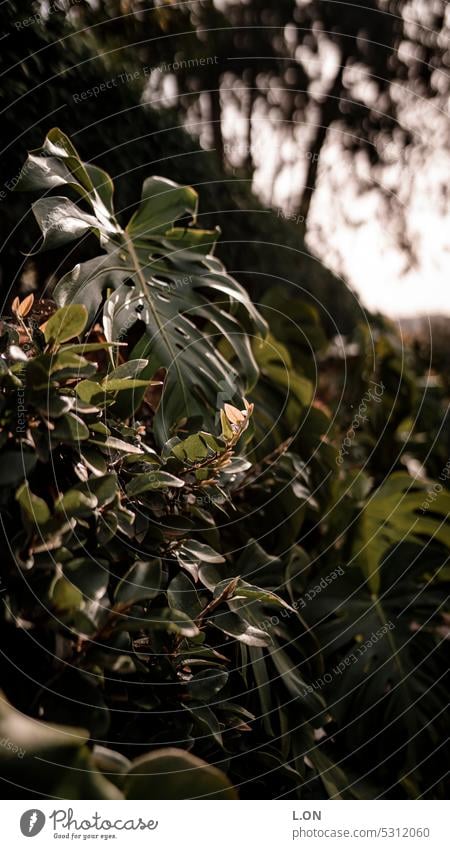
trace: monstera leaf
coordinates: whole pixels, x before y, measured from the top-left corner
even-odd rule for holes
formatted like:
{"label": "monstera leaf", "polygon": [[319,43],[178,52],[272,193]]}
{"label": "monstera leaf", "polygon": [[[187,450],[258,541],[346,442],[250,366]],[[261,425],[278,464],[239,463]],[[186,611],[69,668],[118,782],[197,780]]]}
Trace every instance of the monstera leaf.
{"label": "monstera leaf", "polygon": [[341,576],[319,594],[302,612],[320,642],[328,675],[323,679],[324,694],[329,697],[328,705],[340,728],[336,740],[364,761],[367,742],[376,747],[375,762],[383,766],[391,756],[400,773],[409,776],[405,786],[408,793],[417,794],[412,782],[419,781],[421,770],[431,770],[430,755],[440,745],[445,738],[445,713],[448,702],[446,675],[448,665],[445,644],[445,594],[441,591],[449,585],[444,565],[447,559],[445,548],[438,544],[422,545],[403,543],[388,555],[379,568],[379,591],[375,596],[361,579],[360,570],[347,567]]}
{"label": "monstera leaf", "polygon": [[443,490],[431,500],[424,484],[411,478],[408,474],[400,472],[392,475],[380,486],[366,502],[360,515],[354,545],[354,558],[362,567],[372,593],[378,593],[380,582],[379,565],[389,550],[403,541],[422,543],[427,540],[435,539],[450,549],[450,493]]}
{"label": "monstera leaf", "polygon": [[[205,408],[215,412],[218,393],[235,402],[255,383],[258,373],[249,338],[265,334],[265,323],[241,286],[227,274],[222,264],[212,253],[219,232],[201,230],[190,226],[196,219],[197,193],[190,187],[178,185],[164,178],[150,177],[144,181],[140,205],[123,230],[113,211],[113,184],[109,176],[96,166],[83,163],[68,138],[57,128],[49,132],[41,150],[29,154],[16,188],[22,190],[63,190],[65,196],[46,196],[33,204],[33,211],[43,235],[42,248],[58,247],[92,232],[97,236],[104,251],[100,256],[77,265],[59,281],[54,293],[58,305],[65,306],[74,301],[86,305],[91,323],[102,308],[105,333],[109,341],[124,340],[131,328],[141,321],[143,333],[134,354],[149,359],[152,369],[166,368],[164,392],[154,425],[157,437],[164,442],[178,422],[187,418],[205,419]],[[228,350],[237,367],[227,360],[221,350]],[[174,226],[181,218],[186,221],[186,226]],[[86,209],[71,199],[77,195]]]}

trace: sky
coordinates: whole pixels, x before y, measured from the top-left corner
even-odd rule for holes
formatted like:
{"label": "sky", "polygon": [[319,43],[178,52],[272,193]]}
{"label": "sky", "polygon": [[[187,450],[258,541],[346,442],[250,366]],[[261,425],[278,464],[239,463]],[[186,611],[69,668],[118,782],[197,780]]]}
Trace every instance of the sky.
{"label": "sky", "polygon": [[[395,319],[440,315],[450,316],[450,125],[446,95],[448,87],[446,78],[443,91],[428,99],[419,96],[411,89],[402,87],[397,94],[399,124],[411,132],[414,142],[410,147],[395,149],[395,137],[388,142],[389,165],[375,171],[369,167],[364,155],[350,160],[340,140],[340,128],[332,126],[328,131],[326,144],[320,155],[319,177],[311,208],[306,239],[307,247],[354,289],[366,307]],[[298,206],[307,170],[307,126],[302,122],[288,135],[269,110],[258,112],[258,102],[252,120],[252,154],[256,168],[252,187],[270,210],[294,211]],[[245,159],[246,121],[232,97],[223,110],[223,131],[226,155],[230,164],[238,166]],[[317,66],[319,93],[328,90],[330,80],[334,77],[339,55],[328,40],[315,59]],[[207,126],[201,142],[206,149],[212,144]],[[426,6],[416,14],[425,27]],[[377,108],[376,94],[369,90],[373,108]],[[361,180],[355,179],[355,170],[368,189],[361,193]],[[388,196],[396,212],[389,212],[386,203]],[[172,81],[174,104],[177,90]],[[410,249],[402,248],[400,236]],[[170,74],[163,84],[170,85]]]}
{"label": "sky", "polygon": [[346,187],[343,175],[339,193],[340,212],[333,217],[333,194],[337,191],[325,174],[320,183],[312,212],[309,245],[332,269],[343,276],[358,293],[366,306],[373,310],[378,309],[393,318],[408,318],[420,315],[450,315],[450,213],[442,199],[442,193],[447,184],[450,173],[450,154],[437,150],[424,162],[419,162],[411,180],[405,178],[406,196],[403,203],[408,235],[416,255],[411,268],[406,256],[400,249],[392,232],[393,224],[380,201],[376,188],[368,197],[358,198],[350,180]]}
{"label": "sky", "polygon": [[[362,154],[359,161],[346,159],[347,154],[340,143],[340,129],[330,128],[320,159],[318,185],[314,195],[308,222],[307,246],[358,293],[364,305],[394,318],[409,318],[425,315],[450,315],[450,120],[445,93],[428,101],[402,89],[398,112],[400,123],[411,132],[414,143],[406,150],[396,150],[394,140],[389,151],[392,164],[375,175]],[[262,114],[253,118],[253,152],[256,165],[254,189],[269,207],[293,211],[298,203],[306,173],[306,148],[303,127],[296,128],[291,139]],[[237,108],[230,107],[225,110],[224,137],[236,145],[236,160],[243,156],[237,139],[246,132]],[[333,75],[334,51],[328,47],[321,56],[321,73]],[[402,233],[413,250],[404,251],[395,228],[400,216],[403,223]],[[383,199],[389,195],[396,206],[396,215],[389,214]],[[370,189],[362,193],[355,177],[355,168]]]}
{"label": "sky", "polygon": [[[448,121],[447,116],[439,115],[439,122],[430,121],[427,133],[423,133],[417,148],[409,153],[407,162],[398,163],[391,174],[385,170],[383,177],[384,194],[367,169],[363,175],[372,188],[361,194],[354,176],[355,161],[346,162],[344,152],[332,135],[321,155],[318,186],[314,195],[308,226],[307,247],[356,291],[365,306],[372,310],[378,310],[393,318],[410,318],[423,315],[450,315],[450,207],[448,203],[450,168],[450,152],[447,146],[447,132],[439,132]],[[305,158],[295,142],[279,142],[276,131],[269,134],[266,125],[256,149],[259,164],[254,181],[255,191],[273,207],[295,209],[296,187],[302,188],[305,171]],[[399,246],[395,231],[395,218],[388,214],[382,199],[385,192],[391,193],[402,213],[407,235],[414,252],[414,259]],[[236,117],[230,117],[228,124],[236,126]],[[285,163],[281,169],[279,163],[280,151]]]}

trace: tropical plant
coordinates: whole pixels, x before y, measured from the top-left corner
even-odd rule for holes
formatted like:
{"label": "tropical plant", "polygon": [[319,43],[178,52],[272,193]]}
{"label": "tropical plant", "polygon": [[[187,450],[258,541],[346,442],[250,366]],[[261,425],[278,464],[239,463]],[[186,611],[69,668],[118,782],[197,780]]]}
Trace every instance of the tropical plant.
{"label": "tropical plant", "polygon": [[[445,720],[447,659],[445,648],[445,590],[448,586],[448,569],[443,568],[446,561],[438,547],[399,543],[383,561],[377,573],[377,591],[370,593],[370,585],[362,583],[359,570],[349,570],[310,606],[306,614],[320,641],[327,666],[332,672],[332,682],[326,682],[324,687],[338,730],[336,740],[347,766],[355,759],[360,765],[378,760],[378,780],[390,795],[398,780],[407,796],[445,796],[445,778],[442,771],[443,749],[446,737]],[[404,536],[399,526],[399,540]],[[390,508],[386,503],[384,516]]]}
{"label": "tropical plant", "polygon": [[[238,647],[263,649],[274,644],[265,624],[270,609],[294,610],[281,597],[246,580],[252,553],[249,547],[235,563],[228,565],[206,504],[223,511],[250,464],[234,453],[250,423],[252,407],[246,403],[242,411],[225,403],[218,435],[204,431],[183,438],[173,437],[159,453],[145,425],[119,417],[121,397],[154,386],[139,376],[147,366],[147,360],[128,360],[115,367],[106,355],[104,371],[92,360],[119,347],[105,341],[82,341],[88,316],[86,306],[73,304],[57,310],[42,326],[37,326],[31,298],[13,304],[13,318],[3,324],[2,389],[2,478],[3,530],[9,546],[4,571],[3,626],[11,672],[4,684],[5,694],[39,722],[27,726],[25,718],[6,708],[5,727],[15,748],[3,750],[6,780],[18,783],[21,793],[65,794],[76,797],[90,792],[113,798],[120,793],[97,775],[99,768],[114,783],[128,796],[130,766],[125,757],[150,748],[148,774],[172,769],[175,757],[194,775],[199,762],[180,752],[160,753],[155,761],[154,746],[179,739],[226,764],[234,749],[238,758],[241,735],[249,732],[255,717],[247,705],[252,695],[242,698],[244,672],[235,666]],[[192,795],[232,793],[219,771],[207,768],[189,788]],[[61,765],[38,779],[36,769],[27,772],[28,761],[51,751],[56,746]],[[73,724],[73,717],[87,732],[63,730],[59,749],[57,731],[40,721]],[[90,779],[61,780],[61,768],[91,769]],[[159,789],[165,795],[188,792],[178,776]],[[15,670],[22,649],[18,631],[24,628],[31,638],[28,655]],[[155,793],[150,783],[132,781],[131,797]],[[29,684],[21,699],[16,690],[16,674],[25,675]],[[120,754],[102,750],[111,733]],[[24,764],[18,762],[17,752],[25,749]],[[34,727],[34,744],[25,729]],[[148,768],[139,760],[139,775]],[[211,547],[209,540],[218,542],[218,551]],[[92,743],[85,747],[86,732]]]}
{"label": "tropical plant", "polygon": [[[105,253],[81,263],[56,283],[55,304],[16,299],[2,322],[0,365],[0,496],[5,557],[2,562],[1,667],[4,698],[0,722],[3,780],[15,795],[78,798],[352,798],[443,793],[441,761],[445,619],[444,596],[450,540],[447,492],[430,495],[429,483],[398,472],[380,482],[367,454],[358,468],[354,456],[337,463],[346,415],[331,412],[315,390],[316,376],[308,351],[321,352],[327,344],[314,311],[304,304],[278,311],[274,292],[261,304],[271,332],[245,293],[211,254],[216,234],[195,229],[196,196],[190,188],[152,178],[145,181],[142,201],[124,229],[112,209],[112,183],[106,173],[80,160],[69,140],[56,129],[24,166],[19,187],[65,190],[65,197],[49,194],[33,205],[47,248],[95,233]],[[176,339],[189,334],[195,350]],[[180,268],[188,279],[179,288]]]}
{"label": "tropical plant", "polygon": [[[165,368],[164,402],[154,421],[155,432],[162,438],[168,436],[183,418],[203,419],[206,408],[214,409],[219,384],[230,398],[236,396],[242,375],[248,388],[256,382],[257,371],[246,329],[258,334],[264,332],[264,323],[243,288],[226,273],[221,262],[212,255],[218,233],[186,226],[196,217],[197,195],[193,188],[179,186],[166,179],[151,177],[144,181],[141,202],[124,229],[120,225],[113,210],[113,184],[108,175],[96,166],[83,163],[65,134],[57,129],[50,131],[41,149],[29,155],[16,186],[16,190],[57,189],[69,195],[75,191],[90,209],[88,213],[68,197],[48,196],[33,203],[33,211],[43,235],[42,248],[59,247],[93,231],[106,253],[78,265],[59,281],[53,296],[61,306],[77,300],[86,305],[91,325],[103,306],[103,325],[108,342],[123,339],[139,322],[144,329],[136,346],[142,356],[151,351],[153,371]],[[218,344],[224,339],[234,350],[241,370],[235,369],[220,353]],[[173,226],[187,215],[190,219],[182,226]]]}

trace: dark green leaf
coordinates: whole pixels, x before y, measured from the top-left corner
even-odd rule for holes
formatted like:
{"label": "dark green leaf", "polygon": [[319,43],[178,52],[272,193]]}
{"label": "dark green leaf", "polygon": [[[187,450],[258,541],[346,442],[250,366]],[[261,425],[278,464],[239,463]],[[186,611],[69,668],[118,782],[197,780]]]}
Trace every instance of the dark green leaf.
{"label": "dark green leaf", "polygon": [[182,750],[168,748],[161,752],[155,752],[137,759],[134,763],[125,784],[125,794],[127,799],[172,799],[237,799],[235,790],[222,772],[191,754]]}
{"label": "dark green leaf", "polygon": [[121,604],[131,602],[135,602],[156,597],[160,591],[161,581],[161,561],[158,559],[149,562],[141,561],[137,561],[128,571],[118,585],[115,594],[115,598],[116,602]]}
{"label": "dark green leaf", "polygon": [[61,344],[80,335],[85,328],[87,321],[88,315],[86,307],[81,304],[72,304],[56,311],[46,323],[45,330],[45,338],[47,342],[52,341],[58,344]]}
{"label": "dark green leaf", "polygon": [[184,481],[177,477],[165,471],[149,471],[148,473],[135,475],[131,481],[127,486],[127,494],[131,496],[135,496],[147,491],[171,488],[179,488],[184,486]]}

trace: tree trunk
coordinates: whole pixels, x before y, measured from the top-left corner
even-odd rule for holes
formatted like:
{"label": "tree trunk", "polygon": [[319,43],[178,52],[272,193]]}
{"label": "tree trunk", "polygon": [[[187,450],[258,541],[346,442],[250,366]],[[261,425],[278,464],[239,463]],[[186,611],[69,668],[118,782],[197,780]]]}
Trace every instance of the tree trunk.
{"label": "tree trunk", "polygon": [[347,57],[342,56],[341,63],[331,87],[326,96],[321,112],[315,135],[312,140],[307,154],[308,158],[308,165],[304,188],[298,213],[302,216],[302,224],[306,227],[312,199],[316,186],[320,155],[327,136],[330,125],[339,115],[340,96],[342,88],[343,75]]}
{"label": "tree trunk", "polygon": [[248,86],[246,102],[246,123],[245,146],[245,155],[243,165],[246,172],[252,177],[254,170],[254,164],[251,146],[252,144],[252,118],[253,110],[256,98],[255,79],[254,73],[251,73],[250,78],[248,82]]}
{"label": "tree trunk", "polygon": [[213,145],[219,162],[223,165],[224,163],[224,146],[221,121],[220,85],[219,80],[214,83],[217,88],[212,88],[209,92],[209,109],[210,113],[209,118],[211,124],[211,128],[213,140]]}

